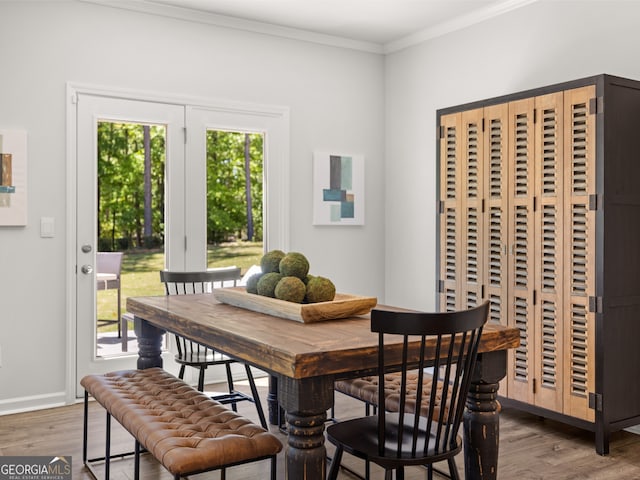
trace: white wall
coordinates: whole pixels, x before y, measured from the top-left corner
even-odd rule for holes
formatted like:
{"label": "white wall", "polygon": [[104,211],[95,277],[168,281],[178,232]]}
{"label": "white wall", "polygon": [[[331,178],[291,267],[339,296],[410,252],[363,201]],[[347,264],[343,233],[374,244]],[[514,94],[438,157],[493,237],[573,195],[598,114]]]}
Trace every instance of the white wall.
{"label": "white wall", "polygon": [[[57,2],[0,2],[0,128],[20,128],[28,131],[28,226],[21,228],[0,227],[0,413],[54,403],[64,399],[66,351],[76,346],[66,344],[65,273],[71,259],[65,258],[66,244],[75,240],[66,236],[65,86],[68,81],[102,86],[289,107],[291,120],[290,171],[291,192],[290,249],[307,253],[314,273],[332,277],[340,291],[382,296],[384,292],[384,99],[384,59],[378,55],[238,31],[83,3]],[[317,149],[365,154],[366,162],[366,224],[362,227],[312,227],[312,152]],[[56,238],[39,238],[39,220],[44,216],[56,219]]]}
{"label": "white wall", "polygon": [[[316,273],[332,276],[342,291],[376,295],[386,303],[431,310],[435,303],[435,113],[436,109],[601,73],[640,78],[640,64],[636,60],[640,2],[612,1],[542,1],[477,25],[429,41],[386,57],[259,35],[74,2],[0,2],[0,128],[25,128],[29,134],[29,225],[25,228],[0,228],[0,413],[20,404],[46,405],[51,399],[64,397],[65,350],[76,346],[66,345],[65,292],[65,220],[65,83],[69,81],[132,89],[287,106],[291,109],[291,248],[307,252]],[[364,153],[366,160],[367,213],[365,227],[311,227],[311,157],[315,149]],[[55,216],[57,236],[53,239],[39,239],[39,218]]]}
{"label": "white wall", "polygon": [[639,42],[640,2],[616,1],[549,1],[543,0],[474,26],[426,42],[420,45],[386,56],[386,132],[387,136],[385,168],[386,196],[386,270],[385,299],[388,303],[429,310],[435,307],[436,215],[436,110],[442,108],[604,73],[640,80],[640,62],[636,61]]}

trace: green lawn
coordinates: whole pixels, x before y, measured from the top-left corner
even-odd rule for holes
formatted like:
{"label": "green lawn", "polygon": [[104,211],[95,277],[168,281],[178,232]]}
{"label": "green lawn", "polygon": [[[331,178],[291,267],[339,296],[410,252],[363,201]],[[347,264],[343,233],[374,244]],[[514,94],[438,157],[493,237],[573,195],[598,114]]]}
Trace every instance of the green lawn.
{"label": "green lawn", "polygon": [[[162,250],[147,252],[139,252],[133,251],[124,253],[121,277],[121,292],[122,312],[126,312],[126,299],[130,296],[137,296],[160,295],[164,294],[164,288],[159,279],[159,271],[164,268],[164,254]],[[263,252],[262,242],[233,242],[208,247],[208,264],[209,268],[236,266],[241,268],[243,274],[253,265],[259,265]],[[98,319],[115,319],[117,315],[117,295],[116,290],[97,291],[97,299]],[[100,331],[113,331],[118,328],[114,323],[100,328]]]}

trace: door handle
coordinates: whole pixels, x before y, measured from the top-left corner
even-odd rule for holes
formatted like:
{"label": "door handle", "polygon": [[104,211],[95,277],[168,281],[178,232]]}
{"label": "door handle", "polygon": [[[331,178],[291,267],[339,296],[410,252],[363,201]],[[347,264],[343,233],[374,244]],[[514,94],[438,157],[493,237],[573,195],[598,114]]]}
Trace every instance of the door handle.
{"label": "door handle", "polygon": [[83,265],[81,268],[82,273],[86,274],[90,274],[93,273],[93,266],[89,265]]}

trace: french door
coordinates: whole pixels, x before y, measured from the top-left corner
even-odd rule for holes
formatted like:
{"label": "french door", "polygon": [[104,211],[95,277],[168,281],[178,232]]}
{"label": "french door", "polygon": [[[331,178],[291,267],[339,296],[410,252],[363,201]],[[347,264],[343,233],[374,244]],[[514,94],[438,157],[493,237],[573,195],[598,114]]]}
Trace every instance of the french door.
{"label": "french door", "polygon": [[[134,123],[163,126],[166,132],[165,191],[165,268],[186,271],[207,268],[206,205],[206,133],[213,129],[261,133],[264,137],[264,158],[263,241],[265,249],[289,249],[289,114],[287,108],[229,103],[194,103],[157,99],[139,100],[145,95],[120,95],[88,87],[68,86],[70,106],[68,114],[69,228],[68,256],[70,260],[67,281],[68,286],[69,344],[76,348],[68,354],[68,397],[83,395],[79,382],[84,375],[136,367],[137,349],[133,348],[129,355],[101,356],[96,353],[96,328],[97,172],[97,129],[100,122]],[[164,356],[165,368],[172,369],[172,353]]]}
{"label": "french door", "polygon": [[184,127],[185,115],[184,106],[80,94],[77,98],[77,159],[75,264],[76,268],[76,375],[77,383],[85,374],[100,373],[119,369],[136,368],[136,352],[126,355],[100,355],[97,343],[96,292],[97,210],[97,131],[99,122],[112,122],[163,126],[166,132],[165,151],[165,266],[172,269],[183,269],[185,264],[184,238],[186,234],[185,219]]}

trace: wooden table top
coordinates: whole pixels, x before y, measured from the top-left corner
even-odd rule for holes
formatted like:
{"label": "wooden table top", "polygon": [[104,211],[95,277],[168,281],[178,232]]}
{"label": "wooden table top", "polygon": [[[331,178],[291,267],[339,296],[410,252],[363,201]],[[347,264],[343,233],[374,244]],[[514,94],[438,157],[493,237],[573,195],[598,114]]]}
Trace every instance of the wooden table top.
{"label": "wooden table top", "polygon": [[[197,295],[180,295],[149,297],[131,297],[127,299],[127,311],[158,327],[187,337],[270,372],[298,379],[317,376],[332,375],[337,378],[359,376],[377,367],[377,334],[371,332],[369,315],[311,323],[301,323],[220,303],[210,294]],[[519,346],[519,335],[517,329],[491,324],[486,324],[479,352],[503,350]],[[380,305],[375,308],[388,309],[394,308]]]}

